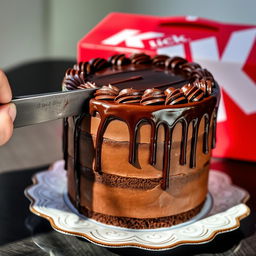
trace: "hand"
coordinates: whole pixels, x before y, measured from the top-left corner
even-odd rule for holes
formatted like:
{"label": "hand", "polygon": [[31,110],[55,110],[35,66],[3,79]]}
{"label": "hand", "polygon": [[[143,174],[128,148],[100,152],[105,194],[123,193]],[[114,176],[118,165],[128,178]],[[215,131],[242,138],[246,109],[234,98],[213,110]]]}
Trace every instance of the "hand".
{"label": "hand", "polygon": [[[16,106],[12,103],[9,103],[12,99],[12,94],[10,86],[8,80],[6,76],[2,70],[0,70],[0,144],[1,145],[5,144],[10,138],[12,136],[13,130],[13,122],[16,116]],[[3,105],[1,107],[1,103],[6,105]],[[8,103],[10,104],[7,104],[4,103]]]}

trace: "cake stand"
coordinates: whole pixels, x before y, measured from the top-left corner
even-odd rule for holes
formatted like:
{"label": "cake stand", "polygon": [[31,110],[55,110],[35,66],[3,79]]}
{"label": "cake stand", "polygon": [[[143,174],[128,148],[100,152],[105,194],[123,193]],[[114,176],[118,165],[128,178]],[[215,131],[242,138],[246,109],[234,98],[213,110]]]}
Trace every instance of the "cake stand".
{"label": "cake stand", "polygon": [[231,231],[240,227],[240,220],[249,215],[250,209],[245,204],[249,197],[248,192],[232,184],[230,178],[225,174],[212,170],[210,171],[209,180],[209,193],[206,201],[200,213],[191,220],[187,222],[168,228],[163,228],[146,230],[137,230],[117,227],[106,225],[82,216],[77,212],[69,201],[67,196],[67,183],[66,172],[64,169],[64,161],[58,161],[52,165],[50,169],[36,174],[33,178],[33,185],[29,187],[25,190],[25,194],[31,202],[30,206],[30,210],[34,213],[48,220],[53,228],[59,232],[84,238],[91,242],[101,246],[117,248],[122,247],[132,247],[150,250],[165,250],[182,245],[195,244],[201,244],[211,241],[218,234]]}

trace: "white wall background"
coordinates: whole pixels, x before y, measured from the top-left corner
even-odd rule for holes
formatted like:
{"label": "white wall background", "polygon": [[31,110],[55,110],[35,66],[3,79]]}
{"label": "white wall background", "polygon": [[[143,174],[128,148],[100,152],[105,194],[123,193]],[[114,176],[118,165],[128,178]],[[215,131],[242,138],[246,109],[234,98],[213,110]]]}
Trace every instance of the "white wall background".
{"label": "white wall background", "polygon": [[47,30],[45,27],[45,2],[41,0],[0,0],[0,68],[8,67],[30,59],[40,58],[44,56],[46,52],[45,38],[47,38]]}
{"label": "white wall background", "polygon": [[153,15],[169,16],[180,15],[194,15],[226,22],[250,24],[256,24],[256,0],[217,0],[212,1],[202,0],[139,0],[35,0],[0,0],[0,67],[3,68],[9,67],[22,62],[40,58],[55,57],[75,58],[76,54],[76,42],[88,32],[92,28],[105,16],[110,12],[116,11],[121,12],[141,13]]}

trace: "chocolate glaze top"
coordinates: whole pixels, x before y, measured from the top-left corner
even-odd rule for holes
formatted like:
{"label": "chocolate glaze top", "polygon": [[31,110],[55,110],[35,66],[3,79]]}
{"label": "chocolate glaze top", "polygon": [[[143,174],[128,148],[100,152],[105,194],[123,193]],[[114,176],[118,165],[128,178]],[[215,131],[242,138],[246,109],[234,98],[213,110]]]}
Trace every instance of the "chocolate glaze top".
{"label": "chocolate glaze top", "polygon": [[[68,90],[92,88],[99,87],[90,103],[90,115],[98,113],[101,119],[96,136],[95,159],[95,171],[100,173],[104,171],[101,167],[101,152],[104,133],[111,121],[117,119],[126,123],[128,128],[130,137],[129,144],[129,163],[135,164],[137,156],[137,134],[141,124],[147,123],[151,126],[150,155],[149,161],[151,165],[156,165],[157,136],[159,127],[163,126],[165,131],[163,165],[163,172],[161,184],[162,189],[167,189],[169,185],[169,179],[173,130],[177,123],[181,123],[182,131],[180,150],[180,165],[184,165],[187,161],[186,156],[188,136],[188,126],[192,124],[192,134],[189,166],[193,169],[196,165],[196,154],[199,124],[202,120],[204,124],[203,145],[202,152],[206,154],[215,146],[216,122],[217,111],[220,95],[219,88],[212,75],[208,70],[204,69],[197,63],[189,62],[185,59],[180,57],[170,57],[163,55],[158,55],[152,58],[145,53],[135,54],[128,58],[123,54],[114,55],[107,60],[101,58],[97,58],[90,61],[76,64],[73,69],[69,69],[66,73],[63,83],[64,88]],[[75,143],[74,165],[76,170],[75,175],[77,186],[77,206],[79,206],[79,186],[80,174],[77,154],[79,154],[79,126],[83,116],[75,119]],[[210,127],[212,131],[212,137],[210,142]]]}
{"label": "chocolate glaze top", "polygon": [[[111,56],[108,61],[99,57],[88,62],[82,62],[75,65],[73,69],[69,69],[66,73],[63,85],[68,90],[107,86],[111,85],[119,89],[118,93],[123,93],[122,89],[131,88],[141,91],[142,96],[147,89],[157,89],[163,91],[171,87],[178,89],[185,85],[195,87],[189,95],[185,94],[185,90],[180,90],[179,100],[174,100],[165,94],[164,99],[169,98],[167,103],[162,100],[154,101],[156,105],[161,104],[165,105],[174,104],[181,104],[189,102],[198,101],[212,94],[214,89],[218,89],[211,73],[196,63],[190,62],[183,58],[179,57],[169,57],[165,55],[157,55],[153,58],[143,53],[133,55],[129,58],[122,54]],[[107,99],[112,100],[118,103],[141,104],[145,106],[145,101],[138,98],[134,101],[116,101],[114,97]],[[103,96],[102,100],[106,100]]]}

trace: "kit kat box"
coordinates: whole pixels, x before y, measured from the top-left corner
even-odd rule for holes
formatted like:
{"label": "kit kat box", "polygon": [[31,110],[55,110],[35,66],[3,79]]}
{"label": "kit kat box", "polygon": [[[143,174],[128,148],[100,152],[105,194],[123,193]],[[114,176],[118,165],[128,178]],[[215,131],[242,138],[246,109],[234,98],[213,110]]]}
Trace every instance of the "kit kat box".
{"label": "kit kat box", "polygon": [[188,16],[184,17],[161,17],[119,13],[111,13],[106,17],[92,30],[83,38],[78,43],[78,62],[87,60],[98,57],[107,58],[114,54],[122,52],[130,55],[136,52],[143,52],[152,56],[156,54],[165,54],[171,56],[179,56],[187,58],[188,60],[197,62],[211,72],[221,87],[222,95],[218,111],[217,144],[212,156],[219,157],[233,158],[243,160],[256,161],[256,25],[227,24],[195,17]]}

